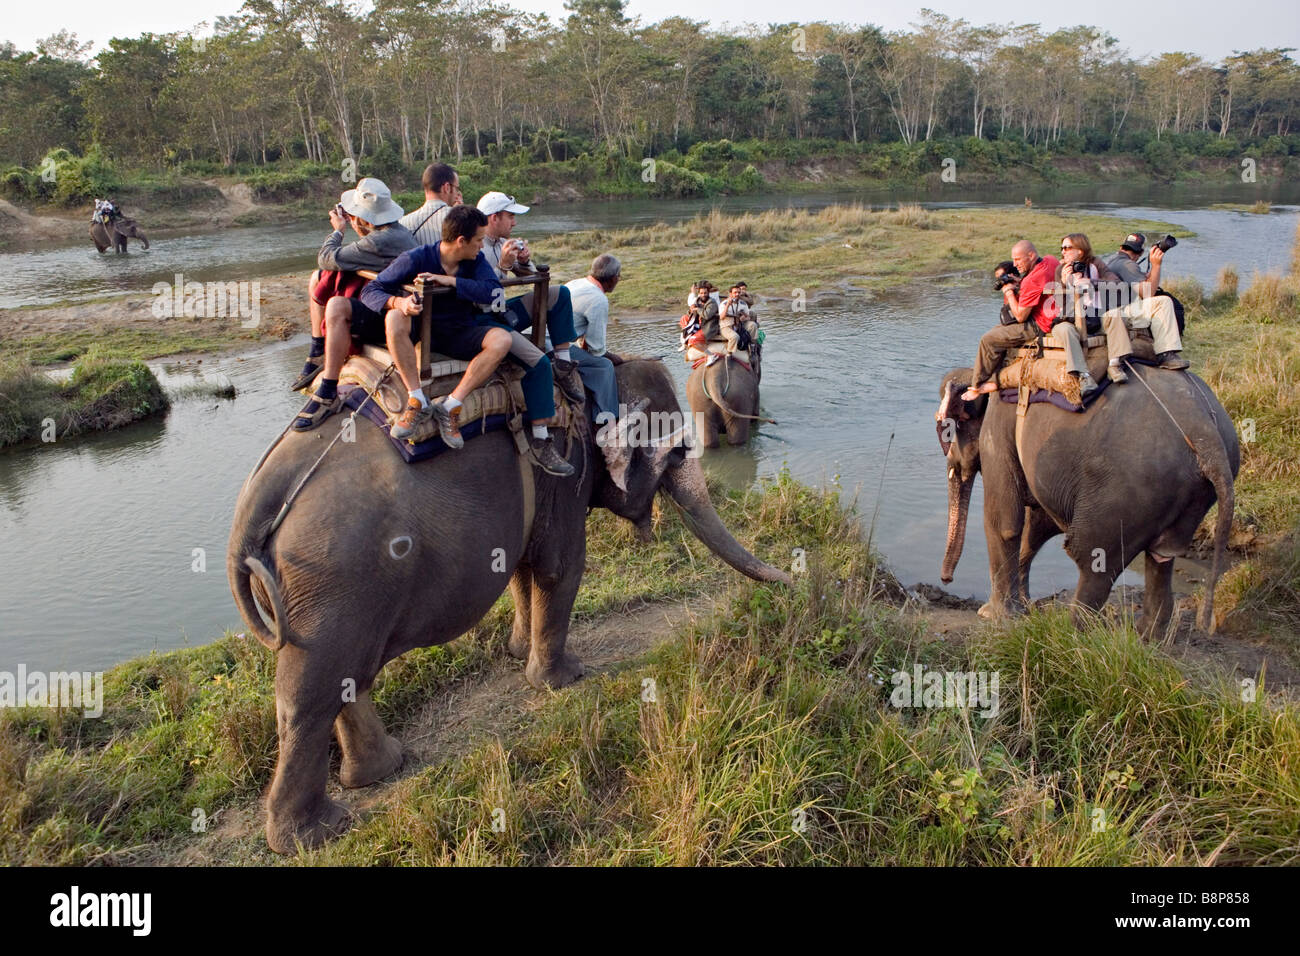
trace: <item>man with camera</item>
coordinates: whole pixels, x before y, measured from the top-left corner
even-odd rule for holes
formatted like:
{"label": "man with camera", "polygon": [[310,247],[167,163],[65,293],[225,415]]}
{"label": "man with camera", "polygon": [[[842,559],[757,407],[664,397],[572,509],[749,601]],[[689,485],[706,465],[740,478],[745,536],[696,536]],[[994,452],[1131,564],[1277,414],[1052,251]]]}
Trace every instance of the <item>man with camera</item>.
{"label": "man with camera", "polygon": [[[511,237],[519,215],[526,214],[531,207],[516,202],[514,198],[498,191],[489,191],[480,198],[476,206],[487,218],[488,224],[482,252],[501,280],[511,273],[520,276],[534,275],[537,271],[531,260],[531,251],[526,240]],[[577,337],[570,294],[564,286],[552,283],[548,292],[546,326],[549,340],[554,343],[552,366],[555,381],[570,400],[579,403],[583,401],[582,382],[577,373],[581,373],[582,359],[571,346]],[[531,329],[535,290],[531,288],[523,295],[506,300],[504,312],[493,311],[492,321],[503,323],[521,334]]]}
{"label": "man with camera", "polygon": [[1052,336],[1066,351],[1066,369],[1079,378],[1082,395],[1089,395],[1099,387],[1087,371],[1081,343],[1074,325],[1060,316],[1058,300],[1051,293],[1060,262],[1053,256],[1041,257],[1030,240],[1020,240],[1012,249],[1011,269],[1005,261],[995,269],[995,288],[1003,293],[1002,324],[981,336],[970,388],[960,396],[966,401],[997,390],[996,372],[1001,365],[1008,349],[1032,344],[1039,334]]}
{"label": "man with camera", "polygon": [[1108,266],[1127,286],[1131,299],[1126,304],[1107,312],[1104,318],[1121,317],[1128,328],[1150,327],[1157,362],[1161,368],[1179,370],[1188,368],[1190,363],[1181,356],[1182,345],[1175,300],[1159,288],[1162,261],[1165,254],[1177,244],[1177,239],[1168,235],[1153,245],[1149,254],[1150,270],[1144,274],[1139,263],[1146,240],[1145,235],[1134,233],[1127,236],[1118,253],[1106,262]]}
{"label": "man with camera", "polygon": [[[406,410],[389,432],[395,439],[409,438],[422,423],[435,418],[444,444],[453,449],[464,447],[459,428],[459,413],[470,392],[485,382],[508,355],[526,368],[521,384],[525,401],[524,421],[531,423],[530,453],[533,461],[550,474],[565,477],[575,470],[554,448],[547,428],[555,416],[551,364],[544,354],[523,336],[496,323],[479,321],[476,306],[497,302],[503,291],[495,271],[481,251],[488,220],[475,206],[452,206],[443,221],[443,241],[418,247],[402,254],[363,289],[361,299],[370,312],[384,317],[382,325],[369,331],[385,341],[409,396]],[[427,284],[447,285],[455,294],[436,297],[431,318],[432,349],[470,363],[458,384],[442,403],[430,404],[422,389],[414,343],[420,334],[413,320],[423,312],[422,296],[403,289],[418,276]]]}

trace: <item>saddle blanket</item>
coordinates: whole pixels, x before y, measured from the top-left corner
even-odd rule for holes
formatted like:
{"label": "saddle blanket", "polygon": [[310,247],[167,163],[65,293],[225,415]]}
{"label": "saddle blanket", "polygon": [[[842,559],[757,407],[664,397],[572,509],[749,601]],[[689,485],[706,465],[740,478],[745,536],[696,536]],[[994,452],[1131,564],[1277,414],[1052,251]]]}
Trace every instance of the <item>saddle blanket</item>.
{"label": "saddle blanket", "polygon": [[[365,388],[356,384],[340,384],[339,393],[346,408],[354,410],[360,409],[359,414],[381,429],[407,463],[420,462],[449,449],[435,428],[433,435],[417,442],[394,438],[389,434],[391,426],[390,416],[370,398]],[[477,418],[462,425],[460,429],[463,436],[467,441],[484,433],[509,428],[509,416],[502,414],[490,414],[482,418]]]}

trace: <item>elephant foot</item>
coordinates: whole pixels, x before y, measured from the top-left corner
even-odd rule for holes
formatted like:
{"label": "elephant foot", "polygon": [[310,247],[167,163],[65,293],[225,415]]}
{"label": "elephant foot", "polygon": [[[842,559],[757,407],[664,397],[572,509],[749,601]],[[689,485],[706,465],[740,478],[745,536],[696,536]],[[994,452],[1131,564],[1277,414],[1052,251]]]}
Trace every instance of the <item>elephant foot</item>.
{"label": "elephant foot", "polygon": [[511,656],[519,660],[526,660],[530,657],[531,645],[531,639],[528,633],[512,629],[508,644],[508,651]]}
{"label": "elephant foot", "polygon": [[340,766],[340,782],[342,786],[349,789],[367,786],[380,780],[395,772],[403,764],[403,754],[400,742],[390,735],[384,735],[382,745],[358,759],[345,759]]}
{"label": "elephant foot", "polygon": [[299,845],[309,850],[341,835],[350,827],[351,814],[347,807],[323,795],[321,800],[312,811],[297,816],[277,813],[273,810],[269,812],[266,827],[266,841],[274,852],[282,854],[295,854]]}
{"label": "elephant foot", "polygon": [[977,612],[979,617],[992,621],[998,621],[1023,615],[1027,610],[1027,605],[1018,602],[1010,604],[998,604],[991,601],[982,605]]}
{"label": "elephant foot", "polygon": [[557,689],[570,685],[584,676],[585,670],[579,658],[566,650],[557,661],[549,667],[541,667],[534,659],[530,660],[525,672],[527,679],[532,686],[539,689],[546,688]]}

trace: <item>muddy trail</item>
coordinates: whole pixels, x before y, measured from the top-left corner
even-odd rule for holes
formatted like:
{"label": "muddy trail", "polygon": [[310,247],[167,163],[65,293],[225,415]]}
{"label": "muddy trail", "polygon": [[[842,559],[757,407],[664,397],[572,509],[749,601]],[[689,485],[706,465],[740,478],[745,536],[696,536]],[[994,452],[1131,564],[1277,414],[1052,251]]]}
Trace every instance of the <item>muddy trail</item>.
{"label": "muddy trail", "polygon": [[[431,768],[457,760],[491,739],[507,741],[526,726],[554,692],[534,690],[525,679],[523,662],[506,657],[458,680],[429,700],[418,715],[393,732],[403,744],[404,763],[398,772],[378,784],[348,791],[338,784],[338,746],[333,745],[329,795],[349,807],[357,822],[400,795],[404,781]],[[1252,643],[1228,630],[1209,635],[1195,626],[1196,600],[1188,596],[1178,602],[1169,635],[1161,644],[1191,680],[1265,678],[1270,692],[1300,698],[1300,670],[1276,648]],[[587,678],[623,670],[660,644],[675,639],[684,627],[710,615],[727,597],[719,593],[713,601],[699,597],[649,603],[633,610],[574,625],[569,644],[586,665]],[[161,845],[129,849],[115,855],[115,862],[151,865],[269,865],[284,860],[269,850],[263,836],[265,818],[262,798],[219,811],[210,821],[211,830],[196,839],[173,840]],[[963,644],[988,623],[979,614],[979,602],[955,597],[938,587],[923,584],[911,590],[898,612],[921,623],[924,640]],[[1105,614],[1140,613],[1141,589],[1114,593]],[[1035,601],[1040,609],[1069,599],[1068,592]]]}

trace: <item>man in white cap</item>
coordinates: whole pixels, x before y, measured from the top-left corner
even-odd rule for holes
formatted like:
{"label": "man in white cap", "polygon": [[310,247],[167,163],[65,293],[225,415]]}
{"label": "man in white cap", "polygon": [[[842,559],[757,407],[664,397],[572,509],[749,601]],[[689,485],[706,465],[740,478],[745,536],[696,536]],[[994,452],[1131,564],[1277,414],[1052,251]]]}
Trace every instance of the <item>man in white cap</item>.
{"label": "man in white cap", "polygon": [[[489,220],[482,250],[484,256],[502,280],[509,272],[519,276],[535,274],[537,270],[531,261],[531,253],[526,242],[510,237],[519,215],[527,214],[530,207],[516,202],[514,198],[498,191],[490,191],[480,198],[476,206]],[[555,381],[570,400],[577,402],[584,401],[581,382],[573,373],[581,370],[570,348],[576,336],[569,290],[553,283],[548,290],[547,313],[548,340],[555,343],[552,365]],[[531,328],[534,290],[530,289],[526,294],[509,300],[504,314],[494,313],[493,318],[522,333]]]}
{"label": "man in white cap", "polygon": [[[318,271],[313,273],[311,287],[312,347],[305,367],[293,389],[307,388],[319,373],[322,381],[293,424],[296,430],[312,429],[341,406],[337,393],[338,376],[350,350],[350,336],[369,323],[383,325],[383,317],[371,313],[358,298],[366,281],[355,274],[359,268],[381,271],[402,253],[419,245],[414,236],[398,222],[403,211],[392,199],[388,187],[379,179],[363,178],[356,187],[341,194],[340,203],[329,212],[334,230],[324,243],[318,255]],[[349,223],[360,238],[357,242],[343,246],[343,230]]]}

